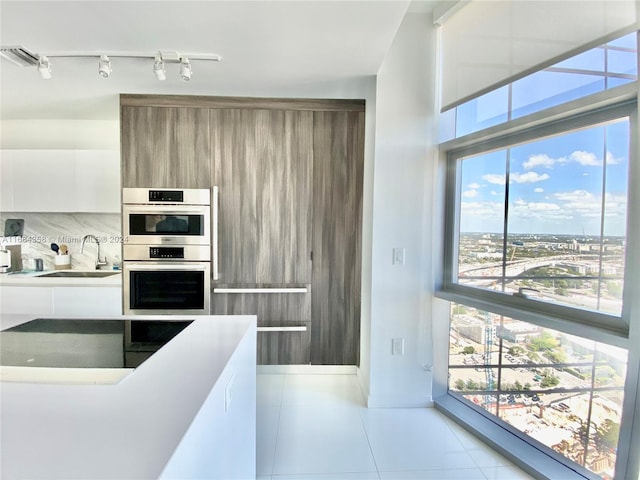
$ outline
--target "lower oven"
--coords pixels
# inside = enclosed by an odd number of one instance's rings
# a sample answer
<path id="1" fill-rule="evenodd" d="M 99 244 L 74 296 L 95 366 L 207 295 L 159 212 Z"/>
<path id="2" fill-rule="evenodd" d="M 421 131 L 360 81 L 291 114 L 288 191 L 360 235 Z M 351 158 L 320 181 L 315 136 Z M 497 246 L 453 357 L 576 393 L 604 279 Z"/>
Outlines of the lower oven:
<path id="1" fill-rule="evenodd" d="M 123 264 L 123 283 L 124 313 L 129 315 L 168 314 L 210 315 L 211 286 L 211 262 L 197 262 L 193 261 L 185 262 L 168 261 L 146 262 L 124 262 Z"/>

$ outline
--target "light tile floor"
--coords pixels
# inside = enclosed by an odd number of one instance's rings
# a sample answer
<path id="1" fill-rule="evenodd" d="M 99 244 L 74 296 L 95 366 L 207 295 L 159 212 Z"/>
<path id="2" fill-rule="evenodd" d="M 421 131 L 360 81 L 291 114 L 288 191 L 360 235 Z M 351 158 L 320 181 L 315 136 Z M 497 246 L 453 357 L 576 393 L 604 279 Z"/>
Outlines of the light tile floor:
<path id="1" fill-rule="evenodd" d="M 519 480 L 532 478 L 433 408 L 409 409 L 366 409 L 355 375 L 292 375 L 258 374 L 257 382 L 257 480 Z"/>

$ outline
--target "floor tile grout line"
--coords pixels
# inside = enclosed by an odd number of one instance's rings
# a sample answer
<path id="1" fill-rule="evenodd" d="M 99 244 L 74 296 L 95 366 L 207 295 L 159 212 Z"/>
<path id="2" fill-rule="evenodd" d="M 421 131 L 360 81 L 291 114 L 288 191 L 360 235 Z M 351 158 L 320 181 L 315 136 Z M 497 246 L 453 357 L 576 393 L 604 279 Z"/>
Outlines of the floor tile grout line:
<path id="1" fill-rule="evenodd" d="M 380 470 L 378 466 L 369 435 L 369 433 L 366 427 L 363 414 L 366 407 L 361 407 L 358 413 L 365 435 L 374 464 L 378 480 L 381 480 L 381 475 Z"/>

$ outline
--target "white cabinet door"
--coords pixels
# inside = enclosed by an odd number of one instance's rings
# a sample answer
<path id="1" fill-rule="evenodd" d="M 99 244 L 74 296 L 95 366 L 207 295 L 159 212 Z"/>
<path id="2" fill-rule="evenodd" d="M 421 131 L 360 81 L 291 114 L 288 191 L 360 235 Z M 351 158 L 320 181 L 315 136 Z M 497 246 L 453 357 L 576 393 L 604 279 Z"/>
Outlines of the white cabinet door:
<path id="1" fill-rule="evenodd" d="M 119 287 L 53 287 L 53 309 L 55 315 L 76 315 L 99 316 L 110 316 L 122 314 L 122 289 Z"/>
<path id="2" fill-rule="evenodd" d="M 51 287 L 30 287 L 8 286 L 2 286 L 0 289 L 0 300 L 1 298 L 0 311 L 3 314 L 23 314 L 54 315 L 52 294 L 53 290 Z"/>
<path id="3" fill-rule="evenodd" d="M 14 190 L 13 171 L 13 162 L 11 159 L 11 154 L 8 155 L 4 152 L 0 152 L 0 211 L 14 211 L 14 205 L 13 194 Z"/>
<path id="4" fill-rule="evenodd" d="M 75 199 L 74 192 L 75 185 L 74 162 L 74 152 L 67 150 L 18 150 L 10 151 L 4 150 L 2 157 L 3 163 L 8 160 L 12 163 L 11 167 L 13 171 L 13 210 L 29 212 L 42 211 L 71 211 Z"/>
<path id="5" fill-rule="evenodd" d="M 77 212 L 110 212 L 115 213 L 120 212 L 120 156 L 118 151 L 100 150 L 76 150 L 75 155 L 75 207 Z"/>
<path id="6" fill-rule="evenodd" d="M 0 207 L 2 211 L 29 212 L 102 212 L 115 213 L 120 211 L 120 175 L 119 152 L 110 150 L 3 150 L 0 156 L 0 164 L 2 176 L 0 187 Z"/>

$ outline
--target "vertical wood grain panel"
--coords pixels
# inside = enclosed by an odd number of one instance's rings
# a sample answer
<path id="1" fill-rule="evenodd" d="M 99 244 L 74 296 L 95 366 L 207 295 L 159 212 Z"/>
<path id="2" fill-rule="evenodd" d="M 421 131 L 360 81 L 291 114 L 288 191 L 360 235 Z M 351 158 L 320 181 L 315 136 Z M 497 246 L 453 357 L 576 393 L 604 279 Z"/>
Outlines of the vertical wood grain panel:
<path id="1" fill-rule="evenodd" d="M 122 107 L 121 129 L 122 155 L 122 186 L 127 187 L 168 187 L 167 183 L 169 178 L 169 138 L 168 133 L 169 127 L 167 109 L 148 107 Z"/>
<path id="2" fill-rule="evenodd" d="M 311 362 L 315 364 L 359 364 L 360 306 L 361 222 L 362 214 L 362 181 L 364 161 L 363 142 L 364 116 L 358 113 L 340 112 L 314 112 L 314 153 L 313 246 L 312 315 Z"/>
<path id="3" fill-rule="evenodd" d="M 313 151 L 312 134 L 313 117 L 311 112 L 259 111 L 259 130 L 258 134 L 260 155 L 258 167 L 259 171 L 258 192 L 258 222 L 257 283 L 307 283 L 311 281 L 311 213 L 312 197 L 311 182 Z"/>
<path id="4" fill-rule="evenodd" d="M 212 299 L 211 314 L 254 315 L 258 315 L 258 326 L 272 326 L 293 325 L 309 321 L 311 314 L 311 293 L 214 293 Z"/>
<path id="5" fill-rule="evenodd" d="M 169 165 L 167 169 L 169 171 L 168 186 L 179 188 L 208 188 L 212 187 L 209 113 L 208 109 L 192 108 L 170 108 L 167 113 L 169 126 Z"/>
<path id="6" fill-rule="evenodd" d="M 300 364 L 308 364 L 310 361 L 310 332 L 309 330 L 302 332 L 258 332 L 257 347 L 257 363 L 261 365 L 277 365 Z"/>
<path id="7" fill-rule="evenodd" d="M 214 181 L 219 187 L 219 262 L 221 280 L 226 283 L 256 283 L 257 223 L 257 163 L 255 113 L 249 110 L 229 109 L 227 110 L 211 110 L 212 141 L 214 162 Z"/>
<path id="8" fill-rule="evenodd" d="M 311 294 L 263 294 L 225 294 L 215 293 L 212 299 L 212 314 L 227 314 L 240 315 L 244 314 L 257 315 L 258 321 L 258 326 L 307 326 L 307 331 L 301 332 L 259 332 L 257 350 L 258 363 L 271 365 L 282 364 L 305 364 L 310 362 L 310 338 Z"/>
<path id="9" fill-rule="evenodd" d="M 312 131 L 312 112 L 288 112 L 273 110 L 236 110 L 211 110 L 212 140 L 215 182 L 220 186 L 220 260 L 221 280 L 227 283 L 309 283 L 311 279 L 311 183 L 313 154 Z"/>
<path id="10" fill-rule="evenodd" d="M 195 108 L 123 107 L 122 108 L 121 127 L 122 159 L 122 183 L 124 187 L 206 188 L 211 188 L 211 160 L 208 110 Z"/>

